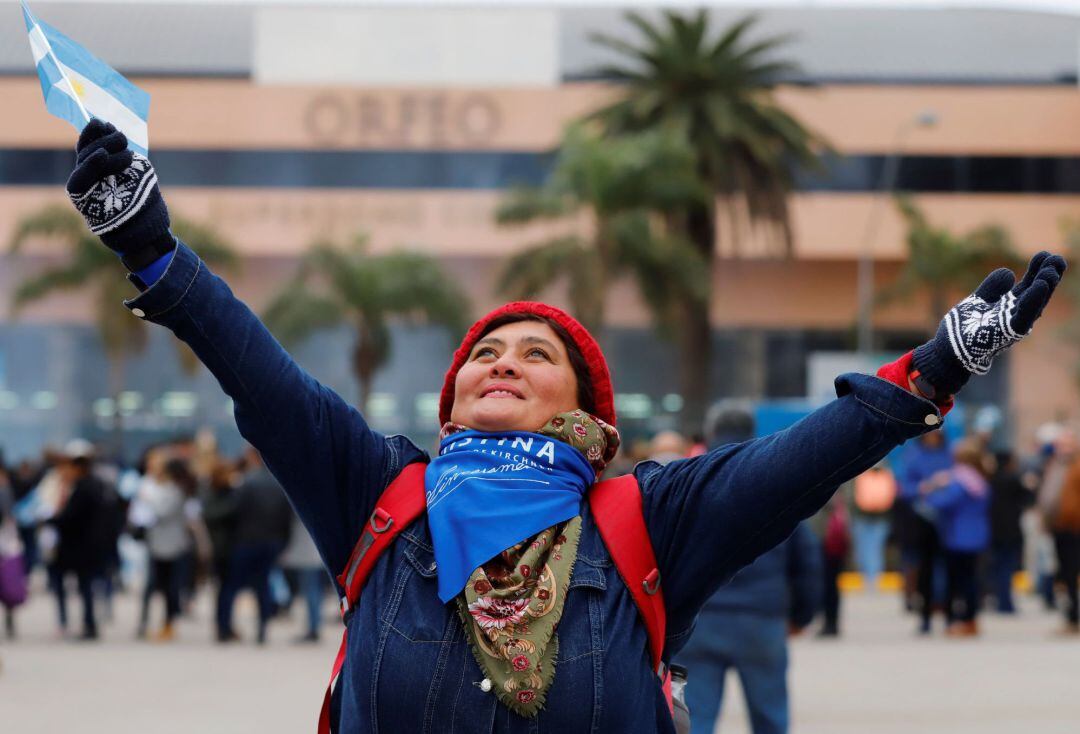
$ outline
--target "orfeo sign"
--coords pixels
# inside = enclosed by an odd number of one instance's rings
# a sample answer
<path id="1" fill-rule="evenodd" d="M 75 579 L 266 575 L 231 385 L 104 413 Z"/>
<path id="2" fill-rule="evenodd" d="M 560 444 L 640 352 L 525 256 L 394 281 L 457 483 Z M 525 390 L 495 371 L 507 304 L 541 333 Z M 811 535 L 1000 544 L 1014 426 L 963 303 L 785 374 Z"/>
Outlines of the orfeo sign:
<path id="1" fill-rule="evenodd" d="M 360 145 L 414 146 L 466 145 L 472 147 L 484 147 L 499 131 L 503 119 L 499 105 L 494 95 L 478 93 L 412 92 L 404 93 L 382 92 L 326 92 L 313 97 L 303 111 L 304 129 L 317 144 L 332 147 Z"/>

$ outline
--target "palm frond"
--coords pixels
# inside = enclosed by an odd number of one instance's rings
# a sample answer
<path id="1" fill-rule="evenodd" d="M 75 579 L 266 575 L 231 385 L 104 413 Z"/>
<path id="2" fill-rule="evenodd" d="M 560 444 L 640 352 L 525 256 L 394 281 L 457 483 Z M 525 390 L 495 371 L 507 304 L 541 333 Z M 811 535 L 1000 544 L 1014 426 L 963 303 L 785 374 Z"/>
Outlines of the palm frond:
<path id="1" fill-rule="evenodd" d="M 424 253 L 399 250 L 372 259 L 372 268 L 381 284 L 382 300 L 379 312 L 390 314 L 399 314 L 417 322 L 426 322 L 442 326 L 455 336 L 462 336 L 467 326 L 469 310 L 469 300 L 459 283 L 448 276 L 438 259 Z"/>
<path id="2" fill-rule="evenodd" d="M 560 218 L 572 213 L 573 209 L 566 198 L 547 188 L 519 186 L 509 190 L 502 198 L 496 210 L 496 222 L 505 225 L 520 224 L 542 219 Z"/>
<path id="3" fill-rule="evenodd" d="M 28 240 L 35 238 L 57 238 L 71 246 L 83 239 L 92 237 L 81 217 L 68 205 L 52 204 L 44 207 L 20 219 L 16 225 L 9 247 L 9 252 L 18 253 Z M 100 249 L 106 249 L 99 243 Z"/>
<path id="4" fill-rule="evenodd" d="M 198 254 L 201 259 L 219 271 L 234 272 L 238 269 L 240 261 L 239 255 L 233 245 L 226 241 L 213 227 L 181 217 L 174 217 L 172 223 L 172 231 Z"/>
<path id="5" fill-rule="evenodd" d="M 262 318 L 268 329 L 286 346 L 295 345 L 318 330 L 338 325 L 345 319 L 345 313 L 339 301 L 315 295 L 301 282 L 293 281 L 271 301 L 264 311 Z"/>
<path id="6" fill-rule="evenodd" d="M 496 289 L 502 296 L 517 300 L 535 299 L 541 292 L 575 269 L 582 260 L 586 249 L 584 242 L 576 235 L 555 238 L 535 244 L 506 259 L 498 277 Z"/>

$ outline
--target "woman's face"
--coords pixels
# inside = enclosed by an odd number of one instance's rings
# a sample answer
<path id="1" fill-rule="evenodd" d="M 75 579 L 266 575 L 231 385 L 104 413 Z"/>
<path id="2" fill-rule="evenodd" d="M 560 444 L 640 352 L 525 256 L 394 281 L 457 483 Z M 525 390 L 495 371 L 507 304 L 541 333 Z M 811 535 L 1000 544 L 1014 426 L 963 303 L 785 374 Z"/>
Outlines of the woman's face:
<path id="1" fill-rule="evenodd" d="M 457 375 L 451 421 L 482 431 L 536 431 L 558 413 L 577 409 L 577 381 L 564 344 L 547 323 L 529 320 L 507 324 L 493 330 L 477 342 Z"/>

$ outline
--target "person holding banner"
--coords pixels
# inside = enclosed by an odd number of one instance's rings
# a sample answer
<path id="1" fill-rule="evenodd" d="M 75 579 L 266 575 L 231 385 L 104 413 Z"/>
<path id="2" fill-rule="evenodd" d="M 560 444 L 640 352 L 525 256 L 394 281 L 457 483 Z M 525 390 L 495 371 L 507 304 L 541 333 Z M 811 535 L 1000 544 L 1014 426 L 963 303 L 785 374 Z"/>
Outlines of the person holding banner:
<path id="1" fill-rule="evenodd" d="M 1043 252 L 1035 256 L 1019 284 L 1009 270 L 997 270 L 947 314 L 936 337 L 873 375 L 845 374 L 836 379 L 837 398 L 782 433 L 726 446 L 664 465 L 643 461 L 628 478 L 656 565 L 645 581 L 645 593 L 661 600 L 662 635 L 651 658 L 653 628 L 613 549 L 621 535 L 604 530 L 592 496 L 614 480 L 598 481 L 619 442 L 611 383 L 602 350 L 581 324 L 560 309 L 537 303 L 508 303 L 475 323 L 454 355 L 441 392 L 442 441 L 434 460 L 404 436 L 383 436 L 370 428 L 358 410 L 304 372 L 218 276 L 172 233 L 153 167 L 113 126 L 94 119 L 81 133 L 67 192 L 93 232 L 118 255 L 138 293 L 125 304 L 134 316 L 169 328 L 192 348 L 234 402 L 237 425 L 283 486 L 331 573 L 346 571 L 356 539 L 389 530 L 393 520 L 377 503 L 404 476 L 422 478 L 426 508 L 373 563 L 359 604 L 346 613 L 348 634 L 328 723 L 335 731 L 490 732 L 564 731 L 673 732 L 677 727 L 657 673 L 687 641 L 703 603 L 741 568 L 779 543 L 827 502 L 839 485 L 873 466 L 902 442 L 937 429 L 970 374 L 987 372 L 995 355 L 1030 332 L 1066 269 L 1063 258 Z"/>

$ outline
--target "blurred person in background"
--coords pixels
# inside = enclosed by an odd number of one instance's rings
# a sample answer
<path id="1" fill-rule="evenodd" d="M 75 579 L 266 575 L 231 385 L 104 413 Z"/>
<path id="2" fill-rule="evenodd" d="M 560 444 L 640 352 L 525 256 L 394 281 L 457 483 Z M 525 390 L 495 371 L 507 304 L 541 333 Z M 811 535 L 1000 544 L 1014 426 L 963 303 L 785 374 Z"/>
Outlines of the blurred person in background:
<path id="1" fill-rule="evenodd" d="M 248 446 L 244 453 L 246 472 L 236 492 L 236 521 L 234 541 L 227 573 L 218 601 L 217 614 L 217 637 L 220 642 L 229 642 L 239 639 L 232 625 L 233 606 L 237 595 L 243 588 L 249 588 L 256 594 L 258 605 L 258 623 L 256 640 L 260 645 L 266 642 L 267 625 L 274 613 L 274 604 L 269 583 L 269 576 L 289 540 L 292 524 L 293 512 L 280 485 L 264 464 L 261 456 L 254 447 Z"/>
<path id="2" fill-rule="evenodd" d="M 1035 487 L 1035 505 L 1022 514 L 1021 525 L 1024 536 L 1024 556 L 1023 565 L 1033 582 L 1032 590 L 1041 600 L 1046 611 L 1054 611 L 1056 607 L 1055 591 L 1056 555 L 1043 511 L 1043 487 L 1048 471 L 1054 462 L 1055 446 L 1066 427 L 1057 422 L 1048 422 L 1039 426 L 1035 433 L 1035 451 L 1021 459 L 1021 470 L 1025 484 Z"/>
<path id="3" fill-rule="evenodd" d="M 941 542 L 945 552 L 947 633 L 951 636 L 973 636 L 978 633 L 977 616 L 979 610 L 981 586 L 978 575 L 978 557 L 989 547 L 990 539 L 989 497 L 990 489 L 988 478 L 993 468 L 991 458 L 984 450 L 984 444 L 978 437 L 969 437 L 957 442 L 953 452 L 955 466 L 934 475 L 920 484 L 920 491 L 929 505 L 936 510 Z"/>
<path id="4" fill-rule="evenodd" d="M 707 452 L 708 448 L 705 438 L 702 434 L 692 434 L 689 440 L 689 445 L 686 451 L 686 456 L 689 458 L 702 455 Z"/>
<path id="5" fill-rule="evenodd" d="M 45 568 L 48 588 L 54 599 L 57 612 L 57 636 L 64 637 L 68 634 L 67 606 L 64 585 L 64 574 L 57 562 L 59 537 L 57 529 L 47 521 L 59 513 L 67 498 L 60 467 L 65 460 L 61 452 L 47 446 L 43 452 L 43 463 L 40 474 L 40 480 L 22 502 L 28 522 L 32 523 L 36 536 L 35 543 L 40 561 Z"/>
<path id="6" fill-rule="evenodd" d="M 699 615 L 692 637 L 674 661 L 690 671 L 686 691 L 692 732 L 712 732 L 721 710 L 728 670 L 738 673 L 754 734 L 784 734 L 789 726 L 789 699 L 787 686 L 788 634 L 797 634 L 808 625 L 820 607 L 823 584 L 819 543 L 807 524 L 801 523 L 789 538 L 740 571 L 706 602 Z M 721 401 L 707 413 L 705 433 L 709 449 L 748 440 L 754 437 L 754 418 L 742 401 Z"/>
<path id="7" fill-rule="evenodd" d="M 1019 468 L 1019 463 L 1013 451 L 1004 450 L 996 453 L 994 458 L 995 470 L 990 480 L 990 522 L 991 548 L 990 569 L 997 612 L 1004 614 L 1012 614 L 1016 612 L 1012 591 L 1014 575 L 1020 570 L 1024 541 L 1021 526 L 1021 518 L 1026 509 L 1035 503 L 1034 484 L 1030 481 L 1026 484 Z"/>
<path id="8" fill-rule="evenodd" d="M 322 602 L 325 595 L 327 576 L 317 549 L 312 538 L 294 513 L 289 543 L 280 559 L 280 564 L 290 581 L 290 588 L 294 591 L 293 596 L 302 598 L 306 609 L 307 619 L 307 630 L 295 642 L 302 643 L 311 643 L 318 642 L 322 618 Z"/>
<path id="9" fill-rule="evenodd" d="M 164 602 L 165 612 L 162 627 L 153 639 L 161 642 L 172 640 L 175 635 L 175 623 L 181 612 L 181 560 L 193 549 L 194 543 L 187 502 L 195 494 L 196 482 L 184 459 L 173 457 L 161 449 L 148 456 L 147 470 L 150 481 L 144 482 L 137 499 L 154 517 L 146 530 L 146 541 L 150 562 L 150 566 L 138 632 L 140 639 L 147 635 L 150 601 L 155 592 L 161 596 Z"/>
<path id="10" fill-rule="evenodd" d="M 1057 539 L 1059 534 L 1055 530 L 1058 520 L 1066 479 L 1075 463 L 1080 459 L 1080 449 L 1074 429 L 1069 426 L 1060 426 L 1054 437 L 1047 461 L 1044 466 L 1036 500 L 1039 522 L 1035 541 L 1041 543 L 1042 556 L 1038 559 L 1041 563 L 1039 570 L 1048 577 L 1042 580 L 1043 585 L 1041 589 L 1046 609 L 1057 609 L 1055 583 L 1063 580 Z"/>
<path id="11" fill-rule="evenodd" d="M 583 502 L 619 443 L 610 375 L 601 348 L 581 324 L 560 309 L 537 303 L 507 303 L 473 325 L 455 353 L 440 393 L 441 455 L 432 460 L 408 438 L 375 433 L 356 409 L 304 372 L 225 283 L 170 231 L 168 214 L 151 162 L 129 150 L 126 137 L 107 123 L 92 119 L 80 134 L 67 192 L 93 232 L 118 254 L 140 293 L 125 303 L 135 316 L 167 326 L 193 349 L 232 399 L 239 430 L 269 460 L 332 572 L 342 572 L 383 491 L 401 475 L 421 494 L 446 490 L 377 560 L 359 605 L 349 611 L 337 693 L 326 698 L 320 728 L 355 733 L 374 726 L 390 731 L 415 731 L 436 720 L 503 732 L 527 729 L 671 732 L 674 722 L 654 666 L 642 651 L 649 633 Z M 987 372 L 995 356 L 1029 331 L 1065 271 L 1064 259 L 1042 252 L 1034 257 L 1020 282 L 1005 268 L 991 273 L 977 291 L 948 312 L 934 338 L 869 376 L 849 373 L 836 378 L 836 398 L 782 432 L 666 465 L 644 462 L 634 471 L 656 565 L 640 588 L 656 590 L 662 574 L 668 651 L 677 652 L 706 600 L 739 570 L 784 540 L 846 481 L 872 466 L 902 442 L 936 429 L 971 374 Z M 487 467 L 506 460 L 484 450 L 518 432 L 543 432 L 535 450 L 553 453 L 551 492 L 492 496 L 474 482 L 452 484 L 459 465 Z M 592 580 L 587 599 L 567 593 L 565 606 L 556 606 L 534 572 L 551 562 L 563 587 Z M 514 467 L 515 490 L 542 469 Z M 426 644 L 465 634 L 475 645 Z M 447 669 L 460 671 L 460 686 L 443 685 Z M 557 512 L 545 512 L 540 502 L 562 498 Z M 975 325 L 950 340 L 958 320 Z M 488 640 L 513 626 L 496 650 Z M 522 625 L 527 606 L 541 615 Z M 111 191 L 141 192 L 125 199 Z M 239 527 L 235 557 L 244 543 Z M 593 666 L 602 656 L 604 676 Z"/>
<path id="12" fill-rule="evenodd" d="M 1070 635 L 1080 635 L 1080 599 L 1078 595 L 1078 577 L 1080 573 L 1080 460 L 1074 456 L 1068 464 L 1060 483 L 1055 504 L 1048 512 L 1048 524 L 1053 536 L 1057 558 L 1058 578 L 1065 592 L 1065 623 L 1062 633 Z"/>
<path id="13" fill-rule="evenodd" d="M 886 543 L 890 530 L 889 515 L 897 495 L 897 484 L 893 473 L 884 461 L 855 478 L 853 493 L 852 532 L 856 564 L 864 579 L 864 588 L 872 590 L 877 589 L 878 581 L 884 569 Z"/>
<path id="14" fill-rule="evenodd" d="M 99 635 L 94 603 L 94 585 L 102 579 L 113 553 L 109 545 L 115 542 L 113 514 L 116 504 L 109 496 L 111 490 L 92 470 L 94 451 L 93 445 L 83 439 L 75 439 L 65 446 L 62 459 L 57 468 L 59 492 L 62 498 L 58 512 L 48 520 L 49 525 L 57 530 L 58 538 L 55 560 L 57 577 L 56 591 L 62 623 L 67 621 L 65 580 L 68 573 L 76 576 L 83 614 L 82 640 L 97 640 Z"/>
<path id="15" fill-rule="evenodd" d="M 27 571 L 24 563 L 22 546 L 14 515 L 15 500 L 8 470 L 0 454 L 0 605 L 3 609 L 5 634 L 8 639 L 14 639 L 16 635 L 15 608 L 25 602 L 27 597 Z"/>
<path id="16" fill-rule="evenodd" d="M 824 638 L 838 637 L 840 633 L 840 609 L 841 601 L 840 576 L 843 571 L 851 546 L 850 520 L 843 492 L 839 491 L 818 515 L 824 517 L 824 527 L 822 531 L 821 553 L 823 572 L 821 576 L 823 592 L 823 624 L 817 635 Z"/>
<path id="17" fill-rule="evenodd" d="M 902 466 L 898 476 L 900 493 L 894 517 L 905 571 L 905 590 L 909 609 L 918 612 L 920 619 L 919 631 L 925 634 L 930 632 L 932 616 L 940 598 L 936 581 L 943 558 L 941 548 L 936 512 L 925 502 L 920 488 L 923 482 L 939 472 L 952 468 L 955 460 L 942 431 L 922 435 L 919 441 L 908 444 L 902 456 Z"/>
<path id="18" fill-rule="evenodd" d="M 177 576 L 182 614 L 188 614 L 193 603 L 202 561 L 209 562 L 210 550 L 202 520 L 197 488 L 195 492 L 187 493 L 184 507 L 190 533 L 192 534 L 192 543 L 179 558 L 175 572 Z M 195 471 L 197 466 L 201 472 L 207 459 L 204 453 L 206 444 L 200 445 L 197 434 L 184 434 L 173 437 L 166 446 L 170 457 L 181 460 L 197 485 L 199 476 Z"/>
<path id="19" fill-rule="evenodd" d="M 154 566 L 148 546 L 148 538 L 149 530 L 158 519 L 153 507 L 153 499 L 167 493 L 165 470 L 165 465 L 170 457 L 165 446 L 161 444 L 146 447 L 138 464 L 138 480 L 133 496 L 128 508 L 128 524 L 134 539 L 141 543 L 143 553 L 140 562 L 144 583 L 136 637 L 142 639 L 146 637 L 149 620 L 150 607 L 152 599 L 157 587 L 153 574 Z"/>
<path id="20" fill-rule="evenodd" d="M 692 723 L 691 731 L 712 732 L 722 707 L 727 672 L 731 669 L 739 675 L 753 734 L 784 734 L 789 728 L 789 697 L 787 684 L 788 636 L 798 634 L 811 623 L 821 606 L 825 586 L 820 543 L 806 523 L 801 523 L 789 538 L 748 565 L 707 601 L 700 614 L 692 636 L 674 661 L 688 668 L 687 701 Z"/>
<path id="21" fill-rule="evenodd" d="M 650 443 L 647 460 L 663 464 L 687 457 L 687 442 L 681 434 L 675 431 L 667 430 L 656 434 Z"/>
<path id="22" fill-rule="evenodd" d="M 40 555 L 37 537 L 39 525 L 35 507 L 37 501 L 36 488 L 51 465 L 45 458 L 38 464 L 25 459 L 9 470 L 9 479 L 15 503 L 15 518 L 23 550 L 23 556 L 26 573 L 29 575 L 38 564 Z"/>
<path id="23" fill-rule="evenodd" d="M 233 462 L 220 459 L 210 469 L 208 479 L 201 494 L 202 515 L 208 534 L 211 548 L 210 563 L 211 572 L 216 588 L 216 597 L 219 601 L 228 571 L 229 562 L 235 541 L 237 506 L 236 485 L 240 482 L 241 474 Z M 215 609 L 219 602 L 215 601 Z"/>

